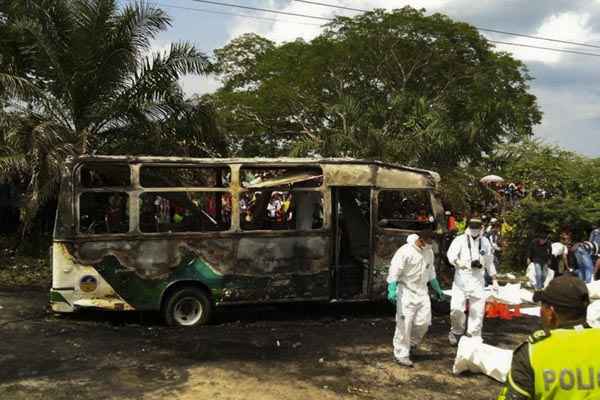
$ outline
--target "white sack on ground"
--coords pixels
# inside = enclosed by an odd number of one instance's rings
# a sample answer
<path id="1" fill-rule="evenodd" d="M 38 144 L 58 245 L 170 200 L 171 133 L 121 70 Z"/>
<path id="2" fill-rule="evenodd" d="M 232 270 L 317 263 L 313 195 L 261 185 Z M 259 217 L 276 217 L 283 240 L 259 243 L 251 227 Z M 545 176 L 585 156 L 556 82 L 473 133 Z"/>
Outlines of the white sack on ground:
<path id="1" fill-rule="evenodd" d="M 471 337 L 463 336 L 460 340 L 453 368 L 453 373 L 457 375 L 463 372 L 468 371 L 476 373 L 482 373 L 502 383 L 506 381 L 512 362 L 512 351 L 485 344 L 481 337 Z"/>
<path id="2" fill-rule="evenodd" d="M 523 289 L 520 289 L 520 297 L 522 301 L 523 302 L 534 303 L 533 298 L 533 296 L 534 292 L 526 289 L 521 288 Z"/>
<path id="3" fill-rule="evenodd" d="M 586 321 L 591 327 L 596 328 L 600 328 L 600 301 L 594 301 L 588 306 L 587 311 L 587 316 Z"/>
<path id="4" fill-rule="evenodd" d="M 514 284 L 507 284 L 499 287 L 497 292 L 493 291 L 490 287 L 486 287 L 486 291 L 489 291 L 488 300 L 495 300 L 501 303 L 511 305 L 516 305 L 521 304 L 521 285 L 518 283 Z"/>
<path id="5" fill-rule="evenodd" d="M 526 276 L 531 287 L 535 287 L 535 281 L 536 283 L 535 274 L 535 268 L 533 263 L 530 263 L 527 268 L 526 272 Z M 546 276 L 544 283 L 544 288 L 546 288 L 551 280 L 554 278 L 554 271 L 546 267 L 544 267 L 544 269 Z"/>
<path id="6" fill-rule="evenodd" d="M 588 289 L 590 299 L 600 299 L 600 281 L 594 281 L 586 285 Z"/>

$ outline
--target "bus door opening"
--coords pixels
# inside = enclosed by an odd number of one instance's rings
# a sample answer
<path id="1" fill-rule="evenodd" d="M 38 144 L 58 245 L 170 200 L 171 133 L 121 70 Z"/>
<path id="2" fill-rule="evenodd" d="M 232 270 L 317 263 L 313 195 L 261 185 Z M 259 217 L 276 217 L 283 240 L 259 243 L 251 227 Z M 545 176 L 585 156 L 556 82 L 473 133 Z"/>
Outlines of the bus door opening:
<path id="1" fill-rule="evenodd" d="M 371 205 L 370 194 L 371 190 L 367 188 L 343 187 L 332 189 L 332 201 L 334 246 L 333 275 L 334 281 L 333 294 L 334 298 L 343 299 L 357 299 L 366 298 L 368 294 L 368 280 L 370 271 L 371 237 Z"/>

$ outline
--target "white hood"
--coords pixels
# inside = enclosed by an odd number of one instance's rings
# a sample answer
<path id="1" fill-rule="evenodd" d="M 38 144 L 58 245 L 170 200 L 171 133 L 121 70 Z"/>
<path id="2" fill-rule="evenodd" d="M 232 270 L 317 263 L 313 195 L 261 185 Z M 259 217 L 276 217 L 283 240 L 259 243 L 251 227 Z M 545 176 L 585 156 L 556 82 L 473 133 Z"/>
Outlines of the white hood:
<path id="1" fill-rule="evenodd" d="M 407 238 L 406 240 L 407 244 L 414 245 L 419 238 L 420 237 L 416 234 L 410 234 Z"/>

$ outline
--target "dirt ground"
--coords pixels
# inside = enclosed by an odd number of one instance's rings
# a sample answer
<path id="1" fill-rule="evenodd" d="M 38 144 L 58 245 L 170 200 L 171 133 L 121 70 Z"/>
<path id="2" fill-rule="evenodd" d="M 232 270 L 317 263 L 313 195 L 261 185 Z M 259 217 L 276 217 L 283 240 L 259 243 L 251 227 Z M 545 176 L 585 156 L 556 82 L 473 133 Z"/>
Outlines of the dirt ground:
<path id="1" fill-rule="evenodd" d="M 451 371 L 455 350 L 447 345 L 448 317 L 436 316 L 421 354 L 415 357 L 416 368 L 408 369 L 397 366 L 392 360 L 391 341 L 394 327 L 393 308 L 386 304 L 316 304 L 233 308 L 221 309 L 212 325 L 198 328 L 171 328 L 163 326 L 155 314 L 84 312 L 66 316 L 57 316 L 46 312 L 47 292 L 41 289 L 17 290 L 0 290 L 0 399 L 202 399 L 335 399 L 346 398 L 369 399 L 494 399 L 501 385 L 482 375 L 452 376 Z M 538 324 L 536 319 L 527 317 L 511 321 L 486 320 L 484 338 L 487 343 L 513 349 Z"/>

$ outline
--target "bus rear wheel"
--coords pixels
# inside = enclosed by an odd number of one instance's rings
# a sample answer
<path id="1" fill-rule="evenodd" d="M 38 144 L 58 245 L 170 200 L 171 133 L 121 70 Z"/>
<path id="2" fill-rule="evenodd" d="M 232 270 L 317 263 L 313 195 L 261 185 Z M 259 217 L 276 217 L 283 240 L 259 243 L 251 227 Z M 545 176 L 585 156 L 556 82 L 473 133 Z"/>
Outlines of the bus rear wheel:
<path id="1" fill-rule="evenodd" d="M 187 287 L 178 290 L 171 294 L 167 300 L 163 311 L 163 315 L 166 323 L 171 326 L 187 326 L 187 327 L 207 324 L 210 320 L 212 312 L 212 304 L 206 293 L 200 289 L 191 287 Z"/>

